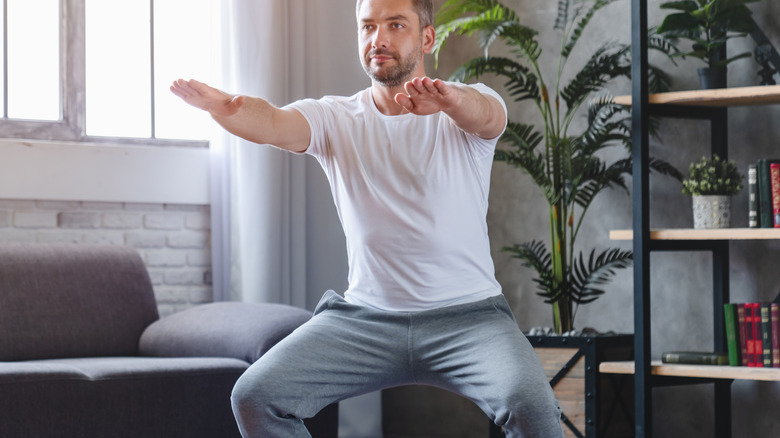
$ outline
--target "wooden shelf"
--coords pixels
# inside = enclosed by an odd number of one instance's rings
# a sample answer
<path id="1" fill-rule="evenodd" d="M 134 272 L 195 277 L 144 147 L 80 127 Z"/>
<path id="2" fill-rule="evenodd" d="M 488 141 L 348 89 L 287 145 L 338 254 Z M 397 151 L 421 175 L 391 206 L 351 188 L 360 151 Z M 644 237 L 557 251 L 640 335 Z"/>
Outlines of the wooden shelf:
<path id="1" fill-rule="evenodd" d="M 763 240 L 780 239 L 780 228 L 723 228 L 719 229 L 656 229 L 650 231 L 650 240 Z M 627 230 L 612 230 L 609 235 L 611 240 L 633 240 L 633 230 Z"/>
<path id="2" fill-rule="evenodd" d="M 719 107 L 775 104 L 780 103 L 780 84 L 770 86 L 760 86 L 686 91 L 651 94 L 648 97 L 650 104 L 667 104 L 701 106 L 714 106 Z M 614 97 L 615 104 L 631 105 L 632 96 L 628 95 Z"/>
<path id="3" fill-rule="evenodd" d="M 765 368 L 704 365 L 662 364 L 661 361 L 651 361 L 651 371 L 652 375 L 665 376 L 719 379 L 755 380 L 760 381 L 780 381 L 780 368 Z M 599 369 L 601 373 L 612 374 L 634 374 L 634 367 L 635 365 L 633 361 L 623 361 L 619 362 L 605 362 L 601 363 Z"/>

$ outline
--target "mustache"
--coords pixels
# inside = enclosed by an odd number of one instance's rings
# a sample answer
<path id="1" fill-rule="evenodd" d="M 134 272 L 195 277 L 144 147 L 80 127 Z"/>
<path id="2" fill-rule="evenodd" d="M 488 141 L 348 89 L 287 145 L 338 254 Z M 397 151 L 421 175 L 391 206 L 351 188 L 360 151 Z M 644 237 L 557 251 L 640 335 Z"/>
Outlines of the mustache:
<path id="1" fill-rule="evenodd" d="M 396 58 L 397 57 L 395 53 L 390 51 L 386 49 L 378 48 L 379 49 L 374 49 L 370 50 L 367 54 L 369 58 L 377 56 L 390 56 L 394 58 Z"/>

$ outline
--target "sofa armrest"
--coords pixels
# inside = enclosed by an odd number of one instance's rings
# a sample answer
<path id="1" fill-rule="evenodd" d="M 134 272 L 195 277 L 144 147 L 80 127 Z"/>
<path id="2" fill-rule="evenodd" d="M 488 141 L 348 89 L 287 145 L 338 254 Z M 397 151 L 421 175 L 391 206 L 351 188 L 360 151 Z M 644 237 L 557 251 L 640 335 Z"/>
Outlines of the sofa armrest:
<path id="1" fill-rule="evenodd" d="M 274 345 L 312 317 L 311 312 L 287 305 L 262 303 L 216 302 L 197 306 L 171 315 L 158 320 L 148 326 L 140 338 L 139 352 L 142 356 L 165 357 L 228 357 L 240 359 L 253 363 Z"/>

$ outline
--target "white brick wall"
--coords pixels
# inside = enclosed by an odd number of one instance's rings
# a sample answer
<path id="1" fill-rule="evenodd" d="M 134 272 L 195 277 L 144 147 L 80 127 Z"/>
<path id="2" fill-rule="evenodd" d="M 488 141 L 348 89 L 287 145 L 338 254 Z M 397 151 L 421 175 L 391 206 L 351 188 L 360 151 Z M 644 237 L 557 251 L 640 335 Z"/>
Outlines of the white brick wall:
<path id="1" fill-rule="evenodd" d="M 179 205 L 79 202 L 21 201 L 0 199 L 0 243 L 42 243 L 47 242 L 93 244 L 129 245 L 137 249 L 145 261 L 154 287 L 160 313 L 164 316 L 198 304 L 212 301 L 210 233 L 210 212 L 208 206 L 183 206 Z"/>

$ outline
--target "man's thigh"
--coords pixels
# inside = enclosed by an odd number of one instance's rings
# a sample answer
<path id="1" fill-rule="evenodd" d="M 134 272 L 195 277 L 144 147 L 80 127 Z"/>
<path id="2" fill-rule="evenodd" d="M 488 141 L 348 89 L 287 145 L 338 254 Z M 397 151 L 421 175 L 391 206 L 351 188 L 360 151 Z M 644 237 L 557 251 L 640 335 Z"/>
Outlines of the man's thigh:
<path id="1" fill-rule="evenodd" d="M 320 303 L 314 317 L 272 348 L 246 371 L 239 384 L 248 388 L 257 387 L 259 397 L 274 398 L 273 403 L 289 406 L 296 405 L 301 416 L 312 415 L 323 407 L 340 400 L 386 387 L 405 383 L 409 374 L 405 325 L 401 313 L 394 319 L 370 314 L 375 311 L 346 303 L 338 296 L 326 295 Z"/>
<path id="2" fill-rule="evenodd" d="M 424 319 L 415 324 L 416 353 L 420 359 L 417 363 L 416 375 L 421 382 L 445 388 L 469 398 L 500 424 L 506 421 L 512 411 L 525 411 L 527 406 L 536 404 L 547 406 L 551 415 L 555 415 L 557 404 L 539 360 L 530 344 L 520 330 L 505 300 L 501 296 L 468 305 L 456 306 L 426 315 Z"/>

